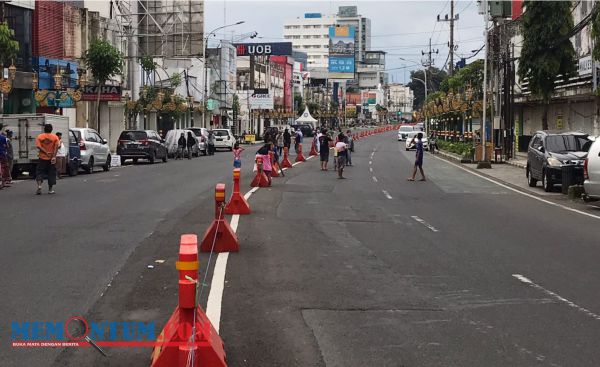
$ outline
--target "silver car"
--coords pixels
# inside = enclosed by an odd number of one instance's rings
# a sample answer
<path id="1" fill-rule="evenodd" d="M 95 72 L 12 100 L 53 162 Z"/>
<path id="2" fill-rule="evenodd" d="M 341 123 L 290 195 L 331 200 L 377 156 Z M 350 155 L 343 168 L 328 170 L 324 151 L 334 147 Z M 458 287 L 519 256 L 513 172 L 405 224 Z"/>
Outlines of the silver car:
<path id="1" fill-rule="evenodd" d="M 412 125 L 401 125 L 398 131 L 398 141 L 405 141 L 407 138 L 408 134 L 414 131 L 414 129 Z"/>
<path id="2" fill-rule="evenodd" d="M 600 200 L 600 139 L 596 138 L 595 142 L 591 146 L 584 164 L 584 188 L 586 197 L 591 199 Z"/>
<path id="3" fill-rule="evenodd" d="M 109 171 L 111 166 L 111 154 L 107 139 L 102 138 L 96 130 L 89 128 L 72 128 L 69 130 L 73 131 L 77 138 L 79 145 L 81 156 L 81 166 L 86 173 L 93 173 L 94 167 L 101 166 L 104 171 Z"/>

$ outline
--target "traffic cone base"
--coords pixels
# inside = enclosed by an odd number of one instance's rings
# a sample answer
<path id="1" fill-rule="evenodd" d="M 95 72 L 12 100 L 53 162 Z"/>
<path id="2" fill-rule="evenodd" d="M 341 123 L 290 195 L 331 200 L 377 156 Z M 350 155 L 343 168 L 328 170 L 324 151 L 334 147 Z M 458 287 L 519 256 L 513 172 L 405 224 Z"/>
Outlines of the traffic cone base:
<path id="1" fill-rule="evenodd" d="M 238 214 L 243 215 L 250 214 L 251 210 L 248 201 L 239 193 L 233 193 L 228 204 L 226 205 L 225 210 L 225 214 L 229 215 Z"/>
<path id="2" fill-rule="evenodd" d="M 260 169 L 261 170 L 258 170 L 256 175 L 252 181 L 250 185 L 252 187 L 269 187 L 268 178 L 264 172 Z"/>
<path id="3" fill-rule="evenodd" d="M 316 149 L 316 145 L 314 142 L 311 146 L 311 150 L 309 154 L 311 156 L 317 156 L 319 154 Z"/>
<path id="4" fill-rule="evenodd" d="M 215 253 L 228 252 L 239 252 L 239 244 L 238 239 L 229 224 L 225 219 L 215 219 L 206 231 L 200 246 L 201 252 L 211 252 L 211 248 Z M 214 242 L 214 249 L 213 246 L 213 240 Z"/>
<path id="5" fill-rule="evenodd" d="M 288 158 L 289 157 L 284 157 L 282 161 L 281 166 L 283 168 L 292 168 L 292 165 Z"/>

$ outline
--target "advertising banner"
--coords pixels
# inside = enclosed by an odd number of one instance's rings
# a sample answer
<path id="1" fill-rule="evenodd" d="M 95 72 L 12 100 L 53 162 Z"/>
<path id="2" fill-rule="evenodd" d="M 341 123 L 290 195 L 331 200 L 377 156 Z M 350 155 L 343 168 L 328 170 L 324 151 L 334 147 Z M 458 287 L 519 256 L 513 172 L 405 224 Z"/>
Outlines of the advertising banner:
<path id="1" fill-rule="evenodd" d="M 256 109 L 265 110 L 274 109 L 274 100 L 273 96 L 268 89 L 254 89 L 254 92 L 250 96 L 249 101 L 251 110 L 258 110 Z"/>
<path id="2" fill-rule="evenodd" d="M 329 66 L 328 64 L 329 79 L 354 79 L 355 73 L 355 29 L 351 26 L 338 26 L 329 28 Z"/>
<path id="3" fill-rule="evenodd" d="M 102 86 L 100 92 L 100 101 L 120 101 L 122 93 L 120 86 Z M 98 86 L 94 85 L 88 85 L 83 88 L 83 92 L 82 101 L 96 101 L 98 97 Z"/>

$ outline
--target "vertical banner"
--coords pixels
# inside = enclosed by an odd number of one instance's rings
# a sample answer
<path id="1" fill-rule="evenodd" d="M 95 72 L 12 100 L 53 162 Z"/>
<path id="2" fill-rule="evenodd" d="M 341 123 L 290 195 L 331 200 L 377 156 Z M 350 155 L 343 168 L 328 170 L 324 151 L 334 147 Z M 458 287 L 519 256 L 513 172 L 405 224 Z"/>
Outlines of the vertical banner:
<path id="1" fill-rule="evenodd" d="M 329 79 L 354 79 L 355 75 L 355 30 L 353 26 L 337 26 L 329 28 L 329 53 L 328 76 Z"/>

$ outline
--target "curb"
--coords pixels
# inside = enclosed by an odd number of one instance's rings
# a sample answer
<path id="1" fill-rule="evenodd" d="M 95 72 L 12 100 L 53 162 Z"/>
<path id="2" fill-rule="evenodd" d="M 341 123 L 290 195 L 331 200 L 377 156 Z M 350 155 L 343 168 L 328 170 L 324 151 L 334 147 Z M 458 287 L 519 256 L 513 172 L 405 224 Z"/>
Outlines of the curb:
<path id="1" fill-rule="evenodd" d="M 463 159 L 460 156 L 455 154 L 442 151 L 437 151 L 439 152 L 435 154 L 439 154 L 443 156 L 459 162 Z M 517 167 L 522 169 L 526 169 L 526 164 L 522 163 L 519 161 L 509 160 L 507 160 L 503 163 Z"/>

